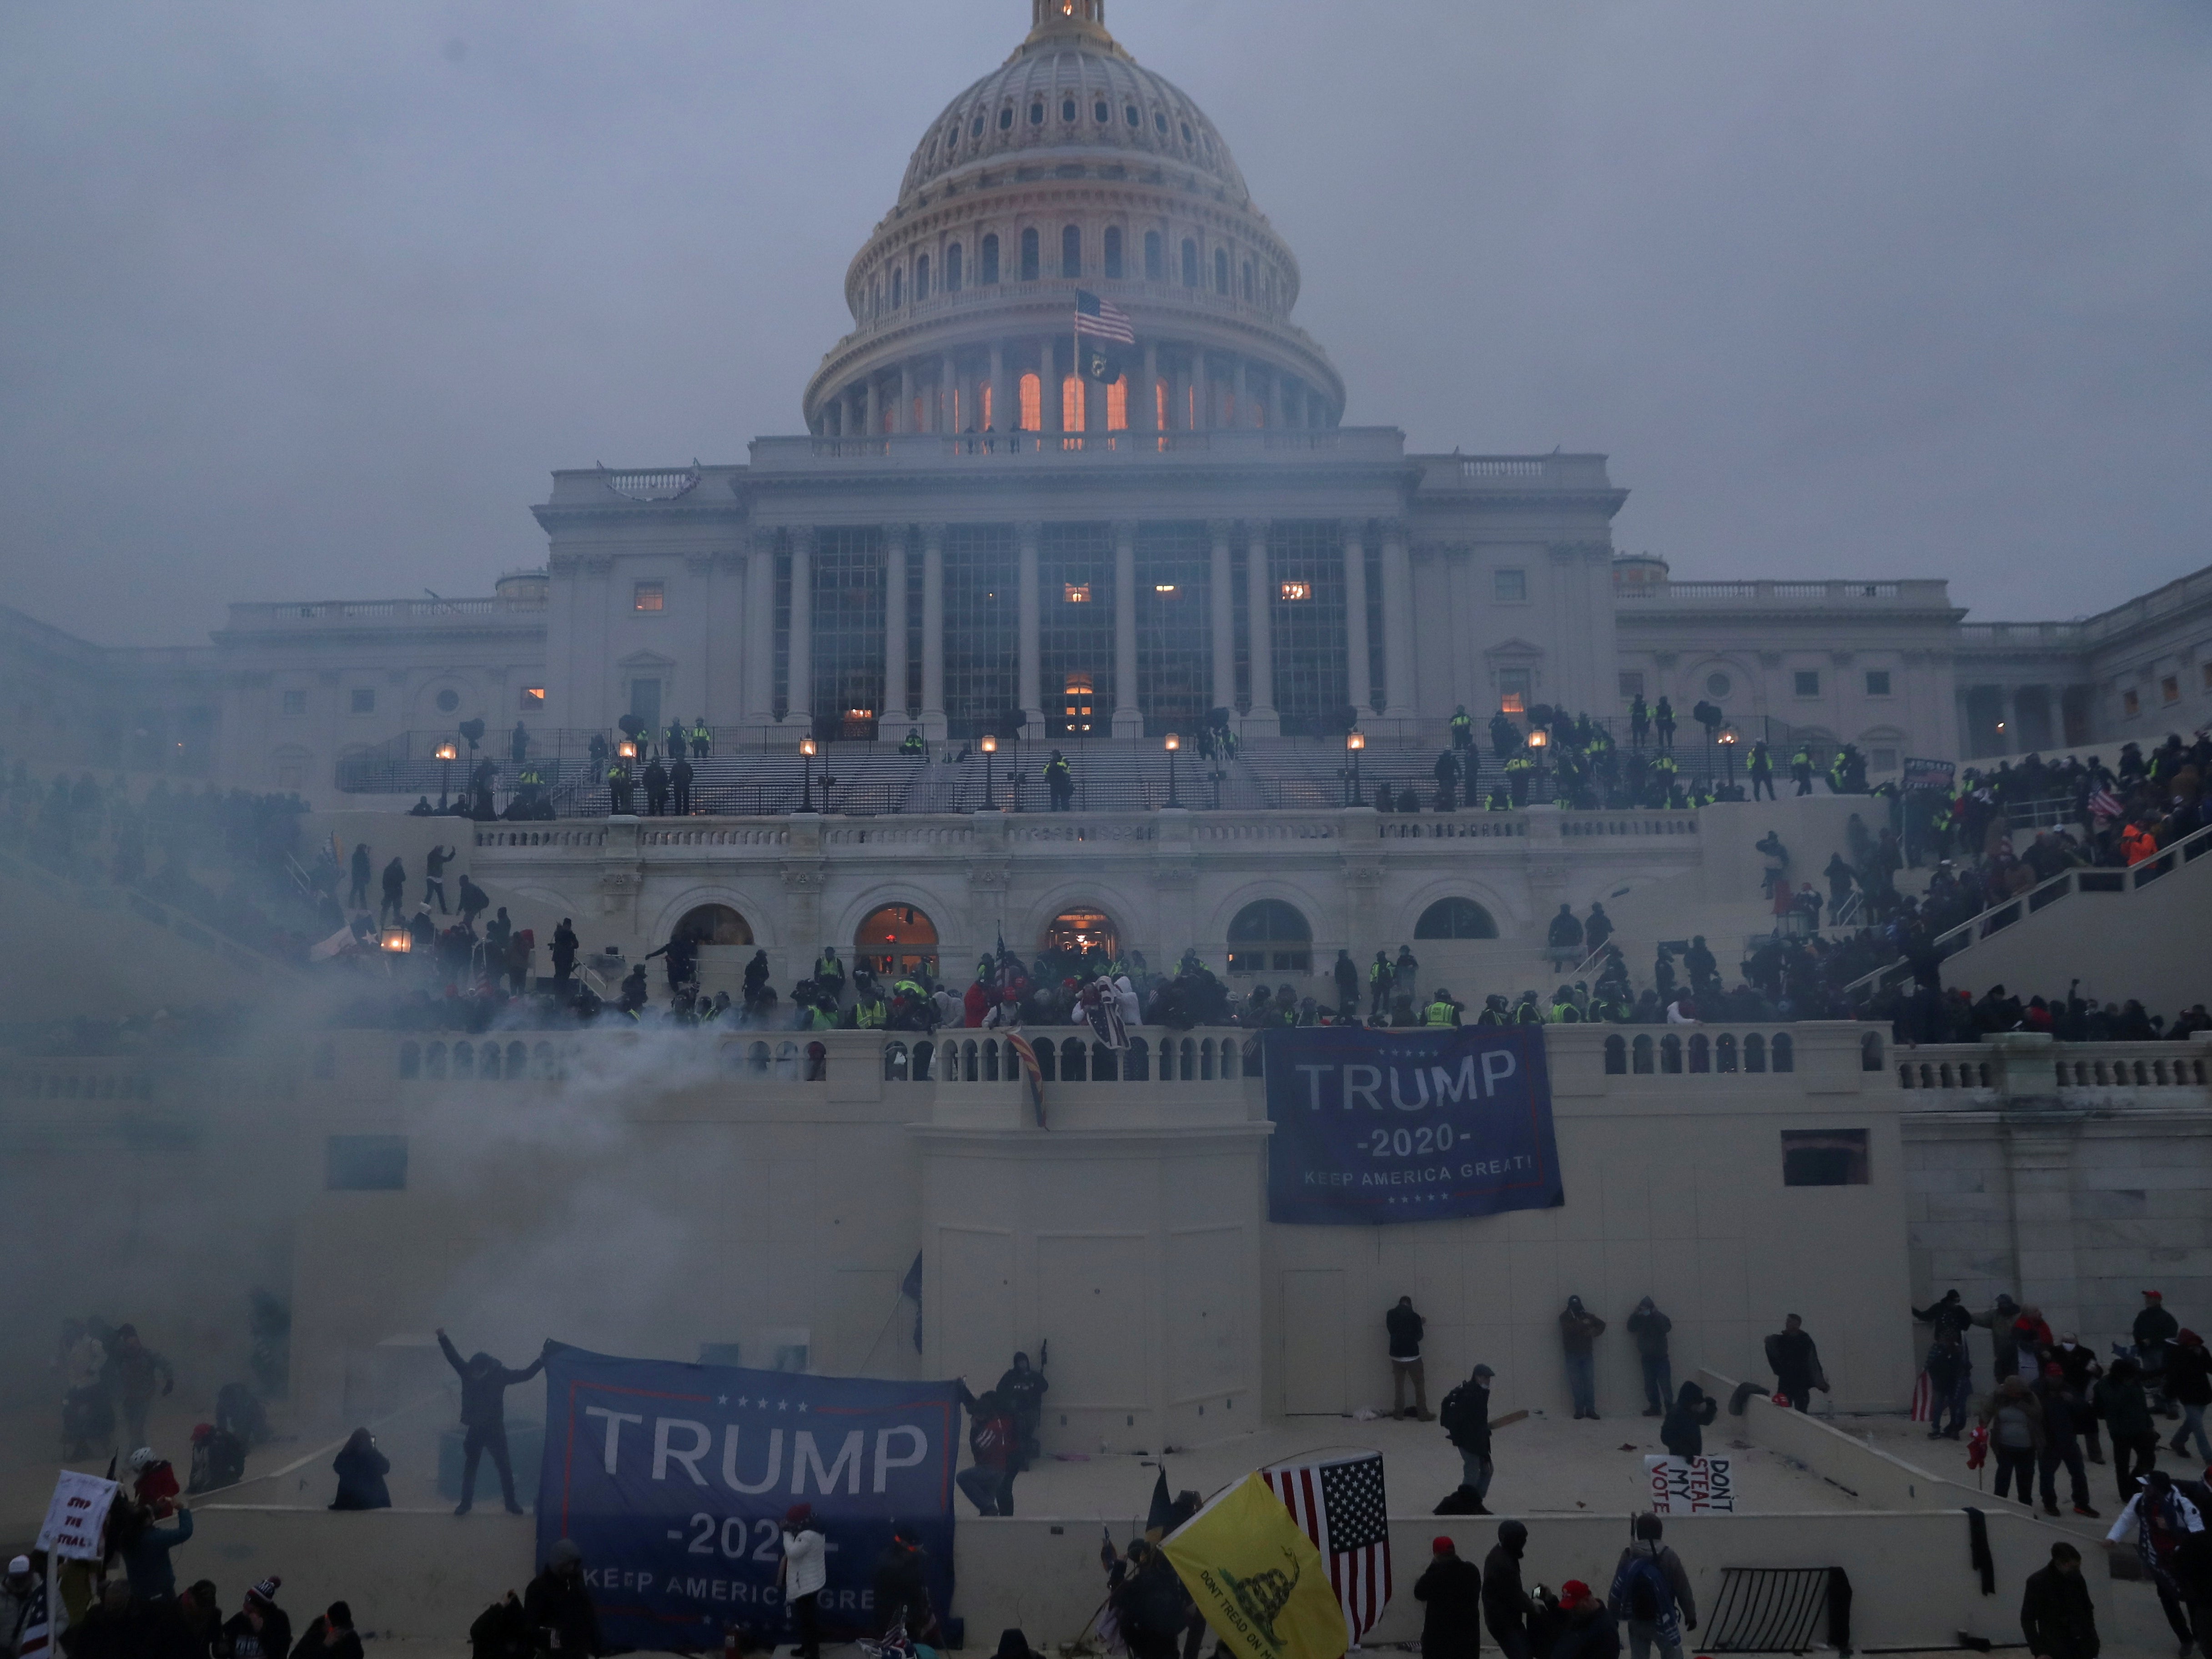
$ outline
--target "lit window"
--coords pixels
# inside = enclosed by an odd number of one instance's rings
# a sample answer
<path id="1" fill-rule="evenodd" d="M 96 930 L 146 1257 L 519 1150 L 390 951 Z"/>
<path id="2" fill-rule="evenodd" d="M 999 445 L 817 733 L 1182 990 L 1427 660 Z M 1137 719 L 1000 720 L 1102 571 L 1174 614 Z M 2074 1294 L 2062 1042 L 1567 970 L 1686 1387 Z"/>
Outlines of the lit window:
<path id="1" fill-rule="evenodd" d="M 1091 589 L 1089 584 L 1064 584 L 1064 599 L 1068 604 L 1086 604 L 1091 600 Z"/>
<path id="2" fill-rule="evenodd" d="M 1078 675 L 1068 678 L 1064 689 L 1064 717 L 1071 731 L 1089 732 L 1094 708 L 1094 689 L 1092 681 L 1088 676 Z"/>
<path id="3" fill-rule="evenodd" d="M 376 693 L 373 688 L 354 688 L 350 693 L 350 711 L 356 714 L 373 714 L 375 708 Z"/>
<path id="4" fill-rule="evenodd" d="M 307 711 L 307 693 L 305 690 L 288 690 L 283 692 L 282 703 L 283 713 L 289 716 L 304 715 Z"/>
<path id="5" fill-rule="evenodd" d="M 659 582 L 637 582 L 634 587 L 634 610 L 641 612 L 659 612 L 665 608 L 665 584 Z"/>
<path id="6" fill-rule="evenodd" d="M 1107 400 L 1107 428 L 1109 431 L 1125 431 L 1128 428 L 1127 410 L 1127 382 L 1126 377 L 1117 379 L 1106 388 Z"/>
<path id="7" fill-rule="evenodd" d="M 1501 711 L 1509 714 L 1525 714 L 1528 699 L 1532 690 L 1532 672 L 1525 667 L 1498 670 L 1498 678 Z"/>
<path id="8" fill-rule="evenodd" d="M 1285 602 L 1299 602 L 1310 599 L 1311 596 L 1310 584 L 1304 581 L 1286 580 L 1279 583 L 1279 599 Z"/>
<path id="9" fill-rule="evenodd" d="M 1040 377 L 1035 374 L 1025 374 L 1020 377 L 1020 428 L 1030 432 L 1039 431 L 1042 428 L 1042 398 Z"/>
<path id="10" fill-rule="evenodd" d="M 1795 695 L 1804 698 L 1820 696 L 1820 676 L 1818 671 L 1796 671 L 1794 674 Z"/>
<path id="11" fill-rule="evenodd" d="M 2140 713 L 2140 697 L 2136 690 L 2130 690 L 2123 693 L 2122 700 L 2124 714 L 2128 717 L 2134 717 Z"/>
<path id="12" fill-rule="evenodd" d="M 1524 602 L 1527 598 L 1526 571 L 1516 568 L 1497 570 L 1494 574 L 1494 598 L 1502 602 Z"/>
<path id="13" fill-rule="evenodd" d="M 2160 680 L 2161 702 L 2169 704 L 2179 702 L 2180 697 L 2179 683 L 2178 676 L 2168 676 Z"/>
<path id="14" fill-rule="evenodd" d="M 1867 671 L 1865 677 L 1866 694 L 1870 696 L 1887 696 L 1892 695 L 1891 675 L 1889 671 Z"/>
<path id="15" fill-rule="evenodd" d="M 1157 595 L 1167 596 L 1175 594 L 1178 591 L 1176 584 L 1155 584 L 1153 590 Z"/>
<path id="16" fill-rule="evenodd" d="M 525 686 L 520 692 L 520 709 L 526 713 L 543 709 L 546 702 L 546 688 L 540 686 Z"/>
<path id="17" fill-rule="evenodd" d="M 1625 700 L 1631 700 L 1643 695 L 1644 690 L 1644 677 L 1641 672 L 1621 672 L 1619 676 L 1619 696 Z"/>
<path id="18" fill-rule="evenodd" d="M 1062 416 L 1061 428 L 1064 432 L 1080 433 L 1087 429 L 1086 382 L 1078 376 L 1071 374 L 1063 379 L 1061 388 Z"/>

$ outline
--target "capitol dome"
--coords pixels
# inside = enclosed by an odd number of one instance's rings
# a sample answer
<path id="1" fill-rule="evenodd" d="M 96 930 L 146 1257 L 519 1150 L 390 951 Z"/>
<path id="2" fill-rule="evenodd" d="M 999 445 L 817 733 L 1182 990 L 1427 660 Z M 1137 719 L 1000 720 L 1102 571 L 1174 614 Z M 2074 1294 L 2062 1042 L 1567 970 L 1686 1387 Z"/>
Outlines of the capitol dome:
<path id="1" fill-rule="evenodd" d="M 1166 78 L 1139 65 L 1105 29 L 1103 0 L 1030 0 L 1032 27 L 1006 61 L 947 104 L 912 151 L 896 204 L 848 268 L 845 295 L 856 327 L 825 356 L 805 395 L 809 430 L 837 438 L 1020 429 L 1046 433 L 1201 430 L 1220 426 L 1333 427 L 1343 413 L 1343 384 L 1321 348 L 1288 319 L 1300 288 L 1296 258 L 1256 208 L 1226 142 L 1196 104 Z M 1096 295 L 1127 316 L 1133 337 L 1107 366 L 1079 371 L 1071 325 L 1079 291 Z"/>

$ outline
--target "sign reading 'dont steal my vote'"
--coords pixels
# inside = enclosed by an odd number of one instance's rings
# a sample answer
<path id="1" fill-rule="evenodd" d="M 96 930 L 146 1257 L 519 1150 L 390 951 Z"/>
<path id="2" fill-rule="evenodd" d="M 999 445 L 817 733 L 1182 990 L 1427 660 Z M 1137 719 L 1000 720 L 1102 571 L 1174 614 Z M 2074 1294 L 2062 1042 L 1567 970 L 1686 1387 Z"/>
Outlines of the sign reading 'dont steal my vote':
<path id="1" fill-rule="evenodd" d="M 1535 1027 L 1516 1026 L 1378 1030 L 1319 1027 L 1269 1031 L 1263 1037 L 1266 1094 L 1273 1131 L 1269 1147 L 1270 1220 L 1291 1224 L 1369 1224 L 1442 1219 L 1564 1205 L 1542 1036 Z"/>
<path id="2" fill-rule="evenodd" d="M 957 1384 L 876 1381 L 617 1358 L 556 1345 L 546 1364 L 548 1418 L 538 1512 L 538 1560 L 563 1536 L 577 1543 L 605 1642 L 616 1648 L 698 1650 L 721 1645 L 722 1632 L 737 1626 L 761 1643 L 793 1640 L 777 1581 L 782 1516 L 793 1503 L 808 1503 L 828 1544 L 827 1583 L 817 1602 L 823 1634 L 839 1640 L 876 1632 L 872 1572 L 896 1525 L 905 1527 L 927 1552 L 933 1606 L 948 1607 L 952 1589 L 953 1486 L 960 1410 Z"/>

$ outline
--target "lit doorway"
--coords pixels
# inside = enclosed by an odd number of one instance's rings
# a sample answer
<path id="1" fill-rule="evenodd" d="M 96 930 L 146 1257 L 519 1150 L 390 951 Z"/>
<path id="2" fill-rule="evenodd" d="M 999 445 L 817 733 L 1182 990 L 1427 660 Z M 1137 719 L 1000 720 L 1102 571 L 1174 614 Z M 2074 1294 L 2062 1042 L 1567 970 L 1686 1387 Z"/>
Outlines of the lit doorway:
<path id="1" fill-rule="evenodd" d="M 1065 912 L 1053 919 L 1045 931 L 1044 948 L 1048 952 L 1080 955 L 1094 948 L 1102 951 L 1109 960 L 1120 957 L 1118 930 L 1103 912 L 1079 909 Z"/>
<path id="2" fill-rule="evenodd" d="M 931 919 L 917 907 L 902 904 L 881 907 L 872 912 L 860 923 L 854 943 L 855 963 L 867 967 L 879 977 L 896 978 L 923 970 L 933 975 L 937 970 L 939 935 Z"/>

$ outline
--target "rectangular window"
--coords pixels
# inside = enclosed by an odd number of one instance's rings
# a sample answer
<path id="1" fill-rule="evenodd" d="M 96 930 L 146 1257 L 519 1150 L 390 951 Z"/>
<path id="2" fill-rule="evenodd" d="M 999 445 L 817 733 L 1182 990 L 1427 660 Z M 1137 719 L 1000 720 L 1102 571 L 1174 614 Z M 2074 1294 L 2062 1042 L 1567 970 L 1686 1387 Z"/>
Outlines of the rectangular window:
<path id="1" fill-rule="evenodd" d="M 1284 581 L 1279 586 L 1279 599 L 1285 602 L 1301 602 L 1308 600 L 1312 597 L 1311 586 L 1306 581 Z"/>
<path id="2" fill-rule="evenodd" d="M 635 583 L 633 603 L 635 611 L 641 612 L 660 612 L 665 608 L 665 585 L 660 581 Z"/>
<path id="3" fill-rule="evenodd" d="M 811 569 L 812 597 L 811 708 L 820 729 L 848 738 L 863 741 L 878 736 L 878 711 L 884 707 L 884 642 L 888 611 L 881 532 L 872 526 L 819 529 Z"/>
<path id="4" fill-rule="evenodd" d="M 546 689 L 542 686 L 526 686 L 520 690 L 520 708 L 525 714 L 543 710 L 546 702 Z"/>
<path id="5" fill-rule="evenodd" d="M 282 695 L 282 711 L 287 716 L 304 715 L 307 711 L 307 691 L 302 689 L 285 690 Z"/>
<path id="6" fill-rule="evenodd" d="M 1526 572 L 1517 568 L 1503 568 L 1494 572 L 1493 584 L 1494 598 L 1497 601 L 1514 603 L 1525 602 L 1528 598 Z"/>
<path id="7" fill-rule="evenodd" d="M 1347 599 L 1341 531 L 1336 522 L 1282 520 L 1272 525 L 1267 545 L 1269 588 L 1279 596 L 1268 617 L 1253 621 L 1270 627 L 1275 700 L 1284 736 L 1337 735 L 1346 729 L 1352 699 L 1346 673 Z"/>
<path id="8" fill-rule="evenodd" d="M 1525 713 L 1532 685 L 1532 671 L 1523 668 L 1500 669 L 1497 675 L 1502 713 L 1516 714 Z"/>
<path id="9" fill-rule="evenodd" d="M 1887 696 L 1892 695 L 1891 674 L 1889 671 L 1867 671 L 1865 677 L 1865 690 L 1869 696 Z"/>
<path id="10" fill-rule="evenodd" d="M 2122 700 L 2124 715 L 2130 719 L 2140 714 L 2140 697 L 2138 692 L 2132 689 L 2123 692 Z"/>
<path id="11" fill-rule="evenodd" d="M 408 1146 L 406 1136 L 370 1134 L 367 1135 L 333 1135 L 326 1138 L 325 1188 L 333 1191 L 404 1191 L 407 1183 Z"/>
<path id="12" fill-rule="evenodd" d="M 1794 672 L 1794 683 L 1795 695 L 1801 697 L 1814 697 L 1820 695 L 1820 675 L 1818 671 L 1801 671 Z"/>
<path id="13" fill-rule="evenodd" d="M 954 738 L 967 739 L 1006 730 L 1018 696 L 1018 559 L 1012 525 L 953 525 L 947 528 L 943 554 L 944 690 L 949 733 Z M 909 556 L 909 629 L 918 627 L 921 558 Z M 921 655 L 918 634 L 910 634 L 910 677 L 919 672 Z M 1097 609 L 1110 619 L 1111 606 Z M 909 678 L 918 699 L 918 681 Z"/>
<path id="14" fill-rule="evenodd" d="M 1644 695 L 1644 675 L 1640 672 L 1621 672 L 1619 675 L 1619 696 L 1626 702 Z"/>
<path id="15" fill-rule="evenodd" d="M 1794 1187 L 1866 1185 L 1869 1182 L 1868 1130 L 1781 1131 L 1784 1185 Z"/>
<path id="16" fill-rule="evenodd" d="M 1071 604 L 1088 604 L 1091 598 L 1091 588 L 1088 582 L 1081 584 L 1068 583 L 1063 585 L 1063 595 L 1065 602 Z"/>
<path id="17" fill-rule="evenodd" d="M 374 712 L 376 704 L 376 693 L 374 688 L 353 688 L 350 692 L 349 706 L 352 713 L 357 714 L 368 714 Z"/>
<path id="18" fill-rule="evenodd" d="M 2178 676 L 2168 676 L 2160 680 L 2161 702 L 2170 705 L 2180 700 L 2179 683 Z"/>
<path id="19" fill-rule="evenodd" d="M 1039 644 L 1048 735 L 1077 737 L 1106 732 L 1106 718 L 1119 699 L 1114 684 L 1114 605 L 1107 602 L 1113 592 L 1114 546 L 1109 526 L 1046 523 L 1039 547 L 1039 583 L 1044 592 L 1061 592 L 1063 604 L 1047 607 L 1040 625 Z"/>
<path id="20" fill-rule="evenodd" d="M 1210 653 L 1210 541 L 1202 523 L 1140 523 L 1136 540 L 1137 702 L 1151 732 L 1182 732 L 1188 744 L 1212 703 Z"/>

